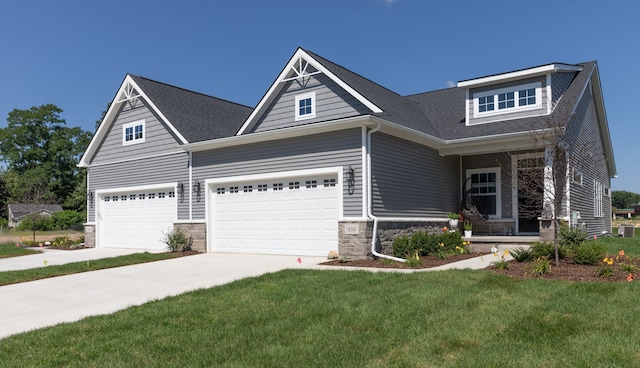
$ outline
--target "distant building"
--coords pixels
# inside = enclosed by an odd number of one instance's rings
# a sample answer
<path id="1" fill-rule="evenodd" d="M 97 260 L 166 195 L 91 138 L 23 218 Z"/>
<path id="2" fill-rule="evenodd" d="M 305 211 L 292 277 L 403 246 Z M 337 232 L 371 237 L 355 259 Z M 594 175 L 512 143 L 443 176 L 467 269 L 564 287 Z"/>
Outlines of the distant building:
<path id="1" fill-rule="evenodd" d="M 13 229 L 20 225 L 20 223 L 24 217 L 32 214 L 37 213 L 44 216 L 49 216 L 56 212 L 62 211 L 63 209 L 61 205 L 41 204 L 8 204 L 8 218 L 9 228 Z"/>

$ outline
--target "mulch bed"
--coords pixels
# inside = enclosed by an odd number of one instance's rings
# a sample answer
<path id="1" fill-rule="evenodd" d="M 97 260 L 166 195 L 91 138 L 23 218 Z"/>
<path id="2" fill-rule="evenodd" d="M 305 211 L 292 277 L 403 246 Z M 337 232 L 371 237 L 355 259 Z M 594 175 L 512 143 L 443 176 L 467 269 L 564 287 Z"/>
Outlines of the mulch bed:
<path id="1" fill-rule="evenodd" d="M 553 259 L 550 260 L 551 268 L 549 272 L 541 276 L 536 276 L 531 273 L 533 262 L 518 262 L 514 260 L 509 262 L 509 269 L 501 270 L 491 266 L 486 269 L 491 272 L 521 279 L 532 279 L 537 278 L 549 280 L 562 280 L 578 282 L 627 282 L 628 272 L 621 268 L 621 263 L 632 264 L 638 269 L 633 273 L 633 277 L 640 281 L 640 259 L 634 259 L 612 256 L 616 260 L 612 266 L 613 274 L 608 277 L 600 276 L 600 270 L 603 264 L 591 265 L 576 265 L 569 256 L 560 260 L 558 268 L 556 267 Z M 325 265 L 354 267 L 375 268 L 417 269 L 410 267 L 405 263 L 384 261 L 381 259 L 376 260 L 354 260 L 348 261 L 332 260 L 320 264 Z M 445 259 L 439 259 L 433 256 L 420 257 L 422 265 L 416 268 L 431 268 L 470 258 L 491 254 L 492 253 L 472 253 L 458 255 Z"/>
<path id="2" fill-rule="evenodd" d="M 346 261 L 336 260 L 331 260 L 320 264 L 324 265 L 358 267 L 383 268 L 410 269 L 414 269 L 431 268 L 454 262 L 489 254 L 492 253 L 471 253 L 467 254 L 460 254 L 444 259 L 439 259 L 434 256 L 420 256 L 421 267 L 411 267 L 404 263 L 380 259 L 374 260 L 350 260 Z"/>

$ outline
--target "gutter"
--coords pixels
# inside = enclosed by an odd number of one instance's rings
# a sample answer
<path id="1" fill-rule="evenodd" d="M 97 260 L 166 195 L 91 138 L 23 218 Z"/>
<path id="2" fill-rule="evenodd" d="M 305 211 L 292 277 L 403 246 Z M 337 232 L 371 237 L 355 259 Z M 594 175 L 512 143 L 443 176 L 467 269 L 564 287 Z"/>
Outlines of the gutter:
<path id="1" fill-rule="evenodd" d="M 375 247 L 377 238 L 377 234 L 378 218 L 372 214 L 372 185 L 371 156 L 371 140 L 372 134 L 380 130 L 381 126 L 381 122 L 378 122 L 375 128 L 371 130 L 367 133 L 366 150 L 366 161 L 368 178 L 367 183 L 367 195 L 368 199 L 367 210 L 367 216 L 374 221 L 371 247 L 371 251 L 373 255 L 380 258 L 384 258 L 403 263 L 407 261 L 404 259 L 382 254 L 376 251 Z"/>

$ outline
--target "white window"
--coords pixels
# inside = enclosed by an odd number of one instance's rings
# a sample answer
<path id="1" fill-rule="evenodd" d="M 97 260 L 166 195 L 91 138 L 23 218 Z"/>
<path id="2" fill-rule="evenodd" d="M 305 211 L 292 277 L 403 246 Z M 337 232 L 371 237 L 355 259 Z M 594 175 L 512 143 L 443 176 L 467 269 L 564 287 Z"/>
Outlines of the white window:
<path id="1" fill-rule="evenodd" d="M 517 86 L 509 87 L 482 92 L 474 93 L 474 117 L 480 117 L 494 115 L 502 113 L 533 109 L 541 107 L 541 96 L 542 86 L 540 82 L 535 82 Z"/>
<path id="2" fill-rule="evenodd" d="M 307 93 L 295 96 L 295 120 L 301 120 L 313 118 L 316 116 L 316 109 L 315 105 L 316 101 L 316 96 L 314 91 Z"/>
<path id="3" fill-rule="evenodd" d="M 145 120 L 137 121 L 123 125 L 123 145 L 128 145 L 132 144 L 141 143 L 145 141 L 146 132 L 145 131 Z"/>
<path id="4" fill-rule="evenodd" d="M 501 203 L 500 188 L 501 184 L 500 173 L 500 168 L 486 168 L 484 169 L 479 169 L 467 170 L 467 176 L 468 182 L 467 189 L 472 198 L 472 202 L 482 214 L 488 215 L 492 218 L 501 218 Z"/>
<path id="5" fill-rule="evenodd" d="M 594 180 L 594 217 L 603 217 L 603 185 L 597 181 Z"/>

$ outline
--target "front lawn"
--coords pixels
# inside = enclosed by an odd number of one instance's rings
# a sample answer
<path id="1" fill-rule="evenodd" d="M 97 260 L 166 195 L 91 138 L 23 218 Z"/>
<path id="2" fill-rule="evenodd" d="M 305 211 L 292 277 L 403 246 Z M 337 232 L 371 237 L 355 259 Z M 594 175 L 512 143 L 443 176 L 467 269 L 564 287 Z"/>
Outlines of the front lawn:
<path id="1" fill-rule="evenodd" d="M 0 258 L 4 258 L 11 257 L 20 256 L 39 253 L 38 251 L 23 248 L 14 244 L 0 244 Z"/>
<path id="2" fill-rule="evenodd" d="M 7 367 L 41 366 L 110 367 L 126 366 L 235 367 L 572 367 L 630 367 L 640 362 L 640 321 L 634 316 L 640 301 L 640 286 L 637 282 L 613 284 L 514 279 L 484 271 L 458 270 L 404 274 L 333 270 L 288 270 L 209 289 L 197 291 L 131 308 L 108 316 L 100 316 L 14 336 L 0 341 L 0 362 Z"/>

